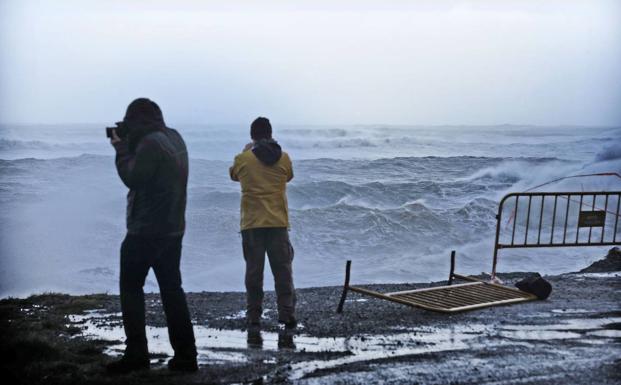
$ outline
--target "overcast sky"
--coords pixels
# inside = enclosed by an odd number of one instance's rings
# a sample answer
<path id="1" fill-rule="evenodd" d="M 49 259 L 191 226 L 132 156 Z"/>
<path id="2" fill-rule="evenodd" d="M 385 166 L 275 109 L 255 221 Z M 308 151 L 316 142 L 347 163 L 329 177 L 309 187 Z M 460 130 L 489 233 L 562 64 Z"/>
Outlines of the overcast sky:
<path id="1" fill-rule="evenodd" d="M 0 0 L 0 123 L 110 122 L 122 117 L 126 106 L 134 97 L 147 96 L 158 102 L 171 123 L 246 123 L 258 115 L 265 115 L 276 121 L 299 124 L 458 124 L 621 125 L 621 1 L 571 0 L 460 1 L 442 0 L 412 2 L 392 1 L 196 1 Z"/>

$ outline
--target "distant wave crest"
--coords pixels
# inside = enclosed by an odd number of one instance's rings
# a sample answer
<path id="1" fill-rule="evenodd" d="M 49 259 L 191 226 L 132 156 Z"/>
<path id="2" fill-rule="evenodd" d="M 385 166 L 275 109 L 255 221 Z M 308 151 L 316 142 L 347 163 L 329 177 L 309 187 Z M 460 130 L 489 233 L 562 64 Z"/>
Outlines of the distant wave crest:
<path id="1" fill-rule="evenodd" d="M 612 160 L 621 159 L 621 137 L 618 142 L 614 144 L 604 148 L 602 151 L 597 154 L 595 160 L 598 161 L 605 161 Z"/>

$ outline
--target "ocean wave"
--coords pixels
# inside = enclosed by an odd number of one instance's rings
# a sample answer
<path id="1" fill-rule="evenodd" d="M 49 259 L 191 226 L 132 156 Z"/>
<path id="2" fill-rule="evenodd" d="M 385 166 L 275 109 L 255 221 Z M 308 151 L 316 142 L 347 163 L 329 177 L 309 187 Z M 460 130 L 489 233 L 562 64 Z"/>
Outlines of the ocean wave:
<path id="1" fill-rule="evenodd" d="M 417 202 L 391 209 L 379 209 L 341 203 L 328 207 L 291 211 L 291 223 L 297 230 L 298 237 L 308 234 L 309 238 L 303 242 L 315 245 L 320 254 L 334 252 L 334 248 L 346 250 L 363 250 L 374 255 L 383 253 L 395 255 L 415 247 L 422 254 L 436 251 L 448 245 L 458 245 L 492 236 L 494 231 L 497 202 L 477 198 L 459 207 L 448 209 L 430 207 L 422 202 Z"/>
<path id="2" fill-rule="evenodd" d="M 508 160 L 504 160 L 496 165 L 481 169 L 462 179 L 463 181 L 470 182 L 490 180 L 505 183 L 512 184 L 516 191 L 522 191 L 531 187 L 565 175 L 576 169 L 579 164 L 578 162 L 550 159 L 512 159 Z"/>
<path id="3" fill-rule="evenodd" d="M 284 128 L 286 129 L 279 130 L 279 134 L 285 136 L 298 136 L 312 138 L 318 137 L 329 138 L 336 138 L 349 136 L 356 135 L 360 134 L 360 131 L 354 130 L 354 131 L 342 128 L 297 128 L 293 129 L 289 128 Z"/>
<path id="4" fill-rule="evenodd" d="M 29 141 L 17 140 L 12 140 L 4 138 L 0 138 L 0 151 L 11 150 L 44 150 L 49 151 L 58 150 L 79 149 L 97 146 L 100 147 L 103 143 L 93 142 L 52 142 L 36 140 Z"/>
<path id="5" fill-rule="evenodd" d="M 51 165 L 68 164 L 78 165 L 79 164 L 87 164 L 93 162 L 105 161 L 114 157 L 111 155 L 85 154 L 87 153 L 75 156 L 71 156 L 51 158 L 40 158 L 30 157 L 14 159 L 0 159 L 0 167 L 20 166 L 22 167 L 34 165 L 43 165 L 47 164 Z"/>
<path id="6" fill-rule="evenodd" d="M 362 184 L 354 184 L 338 181 L 320 181 L 308 183 L 294 184 L 288 188 L 289 203 L 291 207 L 303 209 L 332 206 L 340 203 L 345 204 L 370 208 L 378 208 L 383 209 L 400 207 L 422 198 L 431 197 L 450 196 L 454 195 L 451 183 L 436 182 L 427 180 L 422 180 L 417 182 L 399 183 L 388 183 L 374 182 Z M 478 187 L 474 186 L 472 191 L 467 192 L 470 194 L 475 193 Z"/>
<path id="7" fill-rule="evenodd" d="M 596 155 L 595 160 L 598 161 L 603 161 L 621 159 L 621 142 L 621 138 L 616 138 L 618 142 L 606 147 Z"/>

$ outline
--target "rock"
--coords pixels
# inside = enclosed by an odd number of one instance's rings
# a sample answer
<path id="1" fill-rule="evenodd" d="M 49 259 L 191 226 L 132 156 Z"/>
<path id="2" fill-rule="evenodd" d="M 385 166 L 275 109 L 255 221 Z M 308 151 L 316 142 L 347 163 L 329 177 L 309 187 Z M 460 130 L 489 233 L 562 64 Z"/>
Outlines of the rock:
<path id="1" fill-rule="evenodd" d="M 588 267 L 579 271 L 579 273 L 597 273 L 608 272 L 621 271 L 621 250 L 617 247 L 613 247 L 615 248 L 610 249 L 606 257 L 603 259 L 595 262 Z"/>
<path id="2" fill-rule="evenodd" d="M 519 281 L 514 285 L 521 290 L 534 295 L 541 300 L 545 300 L 550 294 L 552 290 L 551 284 L 546 280 L 538 274 L 530 277 L 525 278 Z"/>

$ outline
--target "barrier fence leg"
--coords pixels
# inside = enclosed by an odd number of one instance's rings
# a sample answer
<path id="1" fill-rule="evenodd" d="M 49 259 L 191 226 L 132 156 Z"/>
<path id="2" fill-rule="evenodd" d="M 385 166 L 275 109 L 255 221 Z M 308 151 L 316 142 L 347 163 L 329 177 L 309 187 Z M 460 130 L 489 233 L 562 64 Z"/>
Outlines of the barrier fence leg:
<path id="1" fill-rule="evenodd" d="M 343 290 L 339 304 L 337 308 L 337 313 L 342 313 L 344 304 L 346 299 L 349 288 L 351 262 L 351 261 L 352 260 L 347 260 L 346 264 L 345 281 L 344 283 Z"/>
<path id="2" fill-rule="evenodd" d="M 456 253 L 455 250 L 452 250 L 451 252 L 450 263 L 450 271 L 448 281 L 448 285 L 452 285 L 454 276 L 455 264 L 455 257 Z"/>

